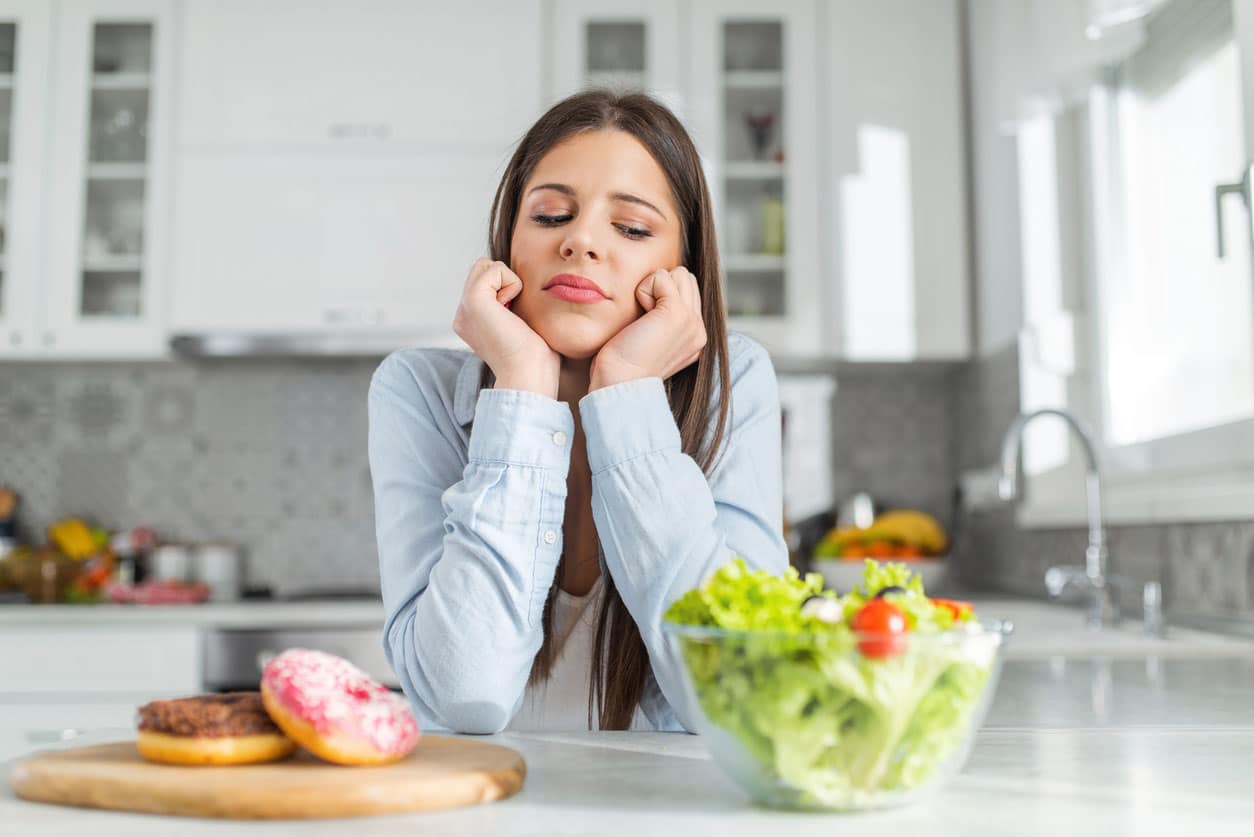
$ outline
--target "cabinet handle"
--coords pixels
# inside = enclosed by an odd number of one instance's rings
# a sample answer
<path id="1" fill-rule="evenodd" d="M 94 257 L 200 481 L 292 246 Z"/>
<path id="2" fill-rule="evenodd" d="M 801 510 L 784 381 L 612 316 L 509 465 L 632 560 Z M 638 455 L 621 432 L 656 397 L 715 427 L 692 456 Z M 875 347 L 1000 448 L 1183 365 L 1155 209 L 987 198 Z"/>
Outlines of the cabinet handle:
<path id="1" fill-rule="evenodd" d="M 55 333 L 51 332 L 45 332 L 43 336 L 43 346 L 50 347 L 55 345 L 56 341 Z"/>
<path id="2" fill-rule="evenodd" d="M 377 140 L 386 140 L 390 138 L 391 132 L 390 124 L 382 123 L 331 123 L 328 127 L 328 135 L 331 140 L 352 140 L 356 139 Z"/>
<path id="3" fill-rule="evenodd" d="M 21 332 L 15 331 L 10 334 L 10 344 L 14 347 L 20 347 L 22 344 L 22 336 Z"/>
<path id="4" fill-rule="evenodd" d="M 385 311 L 380 308 L 331 307 L 323 309 L 323 320 L 325 324 L 344 325 L 381 325 L 385 320 Z"/>

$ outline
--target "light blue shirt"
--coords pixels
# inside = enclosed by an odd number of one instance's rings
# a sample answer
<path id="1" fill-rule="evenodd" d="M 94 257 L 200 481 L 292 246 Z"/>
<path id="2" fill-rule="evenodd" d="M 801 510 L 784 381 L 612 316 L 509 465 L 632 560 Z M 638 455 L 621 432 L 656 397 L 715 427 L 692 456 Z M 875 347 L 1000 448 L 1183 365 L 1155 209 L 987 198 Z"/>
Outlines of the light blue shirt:
<path id="1" fill-rule="evenodd" d="M 395 351 L 374 372 L 369 391 L 369 449 L 385 620 L 383 648 L 422 727 L 492 734 L 505 728 L 521 705 L 532 664 L 542 641 L 542 612 L 563 548 L 563 524 L 574 424 L 569 404 L 533 392 L 479 387 L 483 360 L 466 350 L 424 348 Z M 731 409 L 722 456 L 708 479 L 696 461 L 681 450 L 680 435 L 659 377 L 633 380 L 595 390 L 578 401 L 591 476 L 593 512 L 603 573 L 608 571 L 641 633 L 652 668 L 639 707 L 657 730 L 696 730 L 678 654 L 660 627 L 666 607 L 738 554 L 752 566 L 782 573 L 789 560 L 782 532 L 781 424 L 777 380 L 767 351 L 748 336 L 730 332 Z M 710 438 L 719 401 L 716 395 L 705 435 Z"/>

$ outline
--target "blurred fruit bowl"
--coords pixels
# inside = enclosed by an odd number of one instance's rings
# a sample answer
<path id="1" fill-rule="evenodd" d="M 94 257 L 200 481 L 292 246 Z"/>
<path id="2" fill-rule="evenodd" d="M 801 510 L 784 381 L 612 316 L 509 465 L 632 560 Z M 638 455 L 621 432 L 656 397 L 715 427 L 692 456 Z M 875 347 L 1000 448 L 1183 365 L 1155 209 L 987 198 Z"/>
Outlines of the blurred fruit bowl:
<path id="1" fill-rule="evenodd" d="M 823 577 L 825 587 L 832 589 L 843 596 L 863 581 L 864 561 L 827 558 L 817 556 L 812 560 L 811 569 Z M 946 556 L 937 556 L 910 560 L 902 562 L 921 577 L 925 590 L 944 592 L 948 571 L 948 561 Z"/>

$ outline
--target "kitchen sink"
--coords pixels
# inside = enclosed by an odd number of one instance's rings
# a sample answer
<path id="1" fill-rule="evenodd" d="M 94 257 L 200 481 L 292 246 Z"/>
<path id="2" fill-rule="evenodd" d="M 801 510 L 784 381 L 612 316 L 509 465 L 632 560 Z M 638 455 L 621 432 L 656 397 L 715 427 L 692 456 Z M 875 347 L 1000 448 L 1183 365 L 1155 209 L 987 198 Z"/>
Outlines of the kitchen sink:
<path id="1" fill-rule="evenodd" d="M 1115 627 L 1095 631 L 1085 628 L 1083 610 L 1065 605 L 1034 600 L 975 593 L 964 596 L 954 593 L 954 597 L 972 601 L 980 618 L 1008 620 L 1014 624 L 1014 632 L 1006 649 L 1006 659 L 1040 659 L 1061 656 L 1128 658 L 1156 657 L 1175 658 L 1254 656 L 1254 638 L 1204 631 L 1172 624 L 1169 615 L 1165 638 L 1145 635 L 1139 620 L 1125 620 Z"/>

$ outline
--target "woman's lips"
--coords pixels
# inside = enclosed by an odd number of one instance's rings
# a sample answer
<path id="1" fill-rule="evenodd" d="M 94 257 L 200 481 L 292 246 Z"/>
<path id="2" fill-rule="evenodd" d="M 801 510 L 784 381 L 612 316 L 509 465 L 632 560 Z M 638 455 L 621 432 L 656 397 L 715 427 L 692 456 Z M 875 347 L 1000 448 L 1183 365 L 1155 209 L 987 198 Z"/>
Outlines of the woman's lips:
<path id="1" fill-rule="evenodd" d="M 563 300 L 580 303 L 594 303 L 607 299 L 597 290 L 576 288 L 569 285 L 555 284 L 548 287 L 546 291 Z"/>

